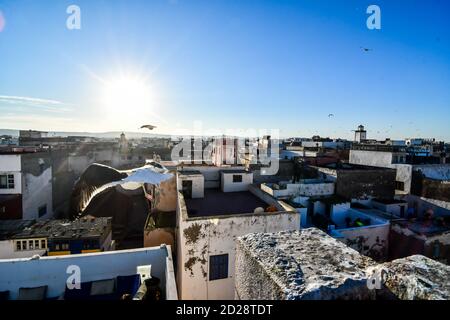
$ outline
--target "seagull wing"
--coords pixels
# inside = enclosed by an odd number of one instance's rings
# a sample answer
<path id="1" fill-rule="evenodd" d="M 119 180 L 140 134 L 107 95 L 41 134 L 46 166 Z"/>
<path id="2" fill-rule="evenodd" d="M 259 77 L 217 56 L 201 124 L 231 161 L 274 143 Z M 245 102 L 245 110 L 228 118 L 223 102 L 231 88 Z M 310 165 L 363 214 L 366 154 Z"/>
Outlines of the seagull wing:
<path id="1" fill-rule="evenodd" d="M 150 125 L 143 125 L 140 127 L 141 129 L 146 128 L 150 130 L 152 130 L 156 128 L 156 126 Z"/>
<path id="2" fill-rule="evenodd" d="M 74 218 L 87 207 L 90 201 L 99 193 L 118 184 L 123 179 L 127 177 L 127 173 L 119 171 L 109 166 L 94 163 L 87 168 L 75 184 L 71 195 L 70 214 L 71 218 Z"/>

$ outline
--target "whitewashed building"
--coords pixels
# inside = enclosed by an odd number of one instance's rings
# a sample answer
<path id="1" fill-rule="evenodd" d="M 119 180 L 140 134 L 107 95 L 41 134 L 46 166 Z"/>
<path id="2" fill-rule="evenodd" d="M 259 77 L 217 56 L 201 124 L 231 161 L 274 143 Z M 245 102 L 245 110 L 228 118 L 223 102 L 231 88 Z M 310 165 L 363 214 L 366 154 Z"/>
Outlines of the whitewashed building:
<path id="1" fill-rule="evenodd" d="M 162 245 L 158 247 L 64 256 L 0 260 L 0 292 L 6 294 L 9 300 L 46 300 L 50 299 L 69 300 L 119 300 L 126 293 L 137 299 L 143 298 L 136 291 L 145 280 L 152 278 L 158 278 L 159 282 L 158 286 L 161 291 L 160 300 L 174 300 L 178 299 L 171 251 L 170 246 Z M 71 284 L 78 280 L 81 284 L 79 289 L 67 287 L 68 280 Z"/>
<path id="2" fill-rule="evenodd" d="M 179 188 L 177 195 L 177 269 L 178 291 L 181 299 L 234 299 L 235 263 L 235 241 L 237 237 L 253 232 L 274 232 L 284 230 L 298 230 L 300 225 L 300 217 L 292 207 L 281 201 L 275 200 L 252 184 L 252 176 L 250 172 L 232 171 L 227 172 L 222 170 L 213 176 L 221 179 L 214 184 L 209 180 L 208 186 L 205 178 L 203 197 L 194 199 L 194 193 Z M 202 167 L 197 167 L 198 173 L 207 176 L 211 175 L 211 167 L 205 167 L 206 171 L 202 173 Z M 176 177 L 180 180 L 186 179 L 182 172 Z"/>
<path id="3" fill-rule="evenodd" d="M 41 219 L 48 219 L 53 217 L 52 190 L 52 170 L 51 159 L 47 151 L 39 151 L 34 148 L 25 148 L 17 147 L 6 151 L 0 152 L 0 220 L 13 219 L 22 219 L 26 220 Z"/>

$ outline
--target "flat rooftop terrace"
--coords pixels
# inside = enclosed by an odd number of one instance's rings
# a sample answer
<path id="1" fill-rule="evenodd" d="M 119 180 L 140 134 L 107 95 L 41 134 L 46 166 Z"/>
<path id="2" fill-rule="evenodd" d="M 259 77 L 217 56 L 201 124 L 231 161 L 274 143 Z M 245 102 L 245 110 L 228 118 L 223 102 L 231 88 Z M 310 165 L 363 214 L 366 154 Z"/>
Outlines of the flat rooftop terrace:
<path id="1" fill-rule="evenodd" d="M 213 216 L 216 215 L 228 215 L 249 213 L 253 213 L 256 208 L 260 207 L 265 208 L 269 206 L 268 204 L 250 192 L 249 191 L 235 192 L 223 192 L 218 189 L 204 189 L 204 198 L 189 199 L 185 199 L 186 206 L 189 217 Z"/>

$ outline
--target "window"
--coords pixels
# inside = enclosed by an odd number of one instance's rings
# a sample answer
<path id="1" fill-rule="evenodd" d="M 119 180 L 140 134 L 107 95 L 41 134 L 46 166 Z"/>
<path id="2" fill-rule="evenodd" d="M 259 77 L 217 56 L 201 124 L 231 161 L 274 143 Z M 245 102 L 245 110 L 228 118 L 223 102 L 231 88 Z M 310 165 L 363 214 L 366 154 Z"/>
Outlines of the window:
<path id="1" fill-rule="evenodd" d="M 47 213 L 47 205 L 44 205 L 38 208 L 38 216 L 39 218 L 46 215 Z"/>
<path id="2" fill-rule="evenodd" d="M 215 280 L 228 278 L 228 254 L 224 254 L 220 255 L 210 256 L 209 259 L 210 264 L 209 267 L 209 280 Z"/>
<path id="3" fill-rule="evenodd" d="M 14 179 L 14 175 L 12 174 L 3 174 L 5 175 L 0 175 L 0 189 L 14 189 L 15 187 Z"/>
<path id="4" fill-rule="evenodd" d="M 66 251 L 69 250 L 69 244 L 68 243 L 64 243 L 62 244 L 61 245 L 61 249 Z"/>
<path id="5" fill-rule="evenodd" d="M 34 241 L 33 240 L 29 240 L 29 250 L 33 250 L 34 248 Z"/>
<path id="6" fill-rule="evenodd" d="M 438 241 L 435 241 L 433 248 L 433 258 L 435 259 L 439 259 L 440 257 L 440 245 Z"/>
<path id="7" fill-rule="evenodd" d="M 395 184 L 395 189 L 400 191 L 404 191 L 404 182 L 398 181 L 396 181 Z"/>
<path id="8" fill-rule="evenodd" d="M 242 181 L 242 175 L 233 175 L 233 183 L 241 183 Z"/>
<path id="9" fill-rule="evenodd" d="M 46 247 L 46 241 L 45 240 L 41 240 L 41 249 L 45 249 Z"/>
<path id="10" fill-rule="evenodd" d="M 17 241 L 16 244 L 16 249 L 17 251 L 21 251 L 22 250 L 21 241 Z"/>

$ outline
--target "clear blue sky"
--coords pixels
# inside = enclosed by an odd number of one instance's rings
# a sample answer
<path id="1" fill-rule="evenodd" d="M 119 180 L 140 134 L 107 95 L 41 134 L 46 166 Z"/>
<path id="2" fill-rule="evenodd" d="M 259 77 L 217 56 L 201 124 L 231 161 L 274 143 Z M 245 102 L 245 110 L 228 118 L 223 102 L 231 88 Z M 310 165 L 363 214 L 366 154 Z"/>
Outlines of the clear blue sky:
<path id="1" fill-rule="evenodd" d="M 360 0 L 324 1 L 316 0 L 280 1 L 217 0 L 201 1 L 176 0 L 130 1 L 73 0 L 69 1 L 0 0 L 0 128 L 61 130 L 80 131 L 132 130 L 144 123 L 156 124 L 160 128 L 155 132 L 168 133 L 173 128 L 193 128 L 193 121 L 202 121 L 204 128 L 278 128 L 283 136 L 326 136 L 350 138 L 352 129 L 362 123 L 368 128 L 368 138 L 400 138 L 418 136 L 450 140 L 450 1 L 426 0 L 370 1 Z M 122 112 L 98 107 L 102 79 L 111 79 L 124 72 L 144 77 L 152 90 L 151 109 L 155 117 L 145 116 L 130 106 L 124 106 L 126 121 L 121 125 Z M 81 30 L 67 30 L 66 25 L 66 7 L 76 3 L 81 9 Z M 381 30 L 369 30 L 366 26 L 366 9 L 372 3 L 381 7 Z M 364 53 L 362 47 L 374 49 Z"/>

